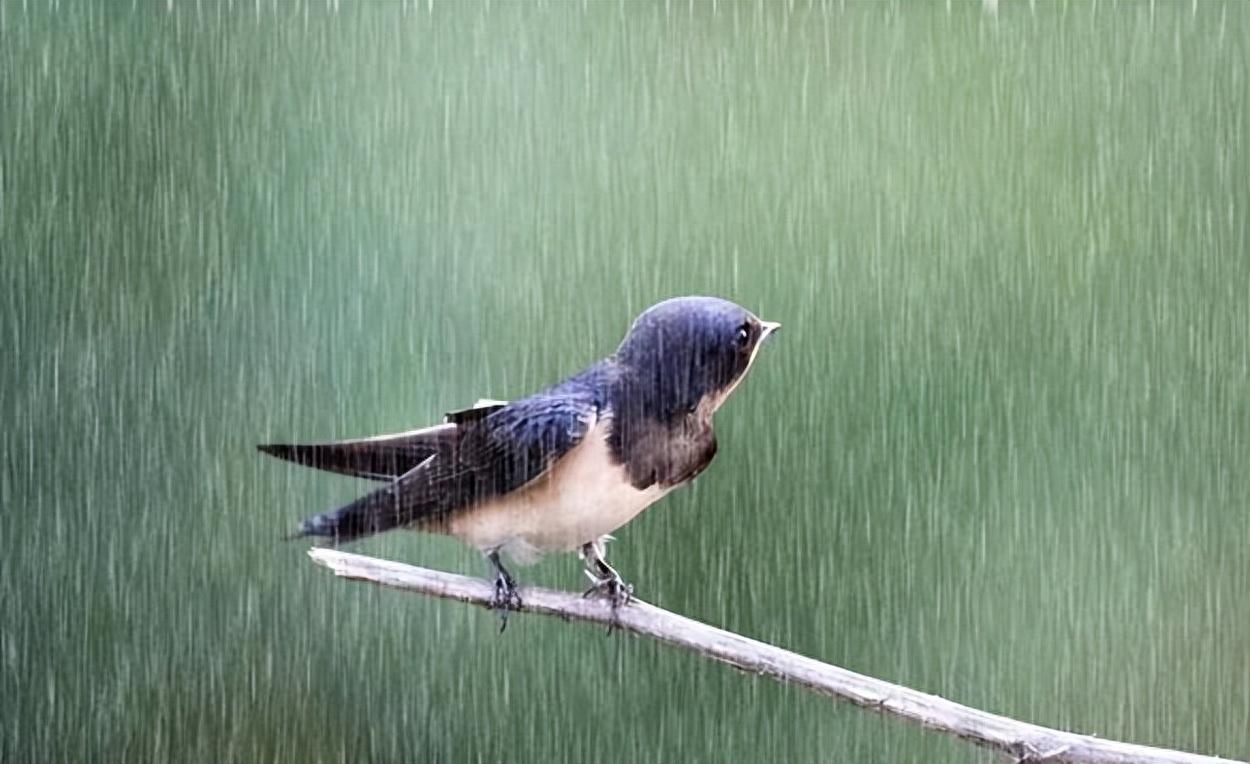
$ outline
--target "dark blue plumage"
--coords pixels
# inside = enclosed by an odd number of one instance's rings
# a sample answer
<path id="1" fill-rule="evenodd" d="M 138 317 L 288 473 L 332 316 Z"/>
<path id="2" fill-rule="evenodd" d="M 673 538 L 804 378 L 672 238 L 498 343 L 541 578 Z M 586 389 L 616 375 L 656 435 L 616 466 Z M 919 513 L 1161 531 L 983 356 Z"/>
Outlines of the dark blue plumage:
<path id="1" fill-rule="evenodd" d="M 302 535 L 329 537 L 341 542 L 415 524 L 432 531 L 452 512 L 510 492 L 533 480 L 582 439 L 595 415 L 605 405 L 607 365 L 601 362 L 546 390 L 499 407 L 489 415 L 460 428 L 458 438 L 444 438 L 429 458 L 401 475 L 389 485 L 333 511 L 305 519 L 299 528 Z"/>

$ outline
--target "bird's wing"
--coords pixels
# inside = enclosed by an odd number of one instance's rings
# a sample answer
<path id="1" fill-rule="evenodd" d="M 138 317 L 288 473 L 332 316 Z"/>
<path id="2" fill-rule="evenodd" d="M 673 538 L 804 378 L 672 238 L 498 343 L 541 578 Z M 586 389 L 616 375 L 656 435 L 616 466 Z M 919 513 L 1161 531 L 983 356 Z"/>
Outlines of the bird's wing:
<path id="1" fill-rule="evenodd" d="M 464 427 L 482 419 L 505 406 L 505 402 L 482 399 L 470 408 L 447 413 L 443 424 L 403 432 L 363 438 L 307 444 L 268 444 L 257 446 L 262 452 L 307 466 L 341 474 L 383 481 L 394 481 L 434 455 L 451 449 L 461 436 Z"/>
<path id="2" fill-rule="evenodd" d="M 343 507 L 305 520 L 300 527 L 301 535 L 323 536 L 345 541 L 416 523 L 435 523 L 458 510 L 510 493 L 543 476 L 546 472 L 582 440 L 598 420 L 598 406 L 592 394 L 552 390 L 504 406 L 464 428 L 452 447 L 432 455 L 388 486 L 372 492 Z"/>
<path id="3" fill-rule="evenodd" d="M 459 437 L 459 427 L 455 424 L 442 424 L 405 432 L 366 438 L 306 444 L 259 444 L 258 449 L 273 456 L 322 470 L 358 477 L 384 481 L 393 481 L 452 443 Z"/>
<path id="4" fill-rule="evenodd" d="M 508 401 L 503 401 L 491 399 L 479 399 L 472 407 L 465 409 L 449 412 L 444 416 L 444 421 L 464 426 L 478 421 L 508 405 Z"/>

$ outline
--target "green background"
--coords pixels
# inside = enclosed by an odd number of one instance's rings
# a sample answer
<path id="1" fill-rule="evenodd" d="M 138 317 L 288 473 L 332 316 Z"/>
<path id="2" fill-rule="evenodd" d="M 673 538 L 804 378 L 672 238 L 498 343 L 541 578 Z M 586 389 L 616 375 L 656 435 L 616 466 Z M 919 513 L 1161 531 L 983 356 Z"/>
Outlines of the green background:
<path id="1" fill-rule="evenodd" d="M 363 435 L 422 425 L 481 396 L 516 398 L 610 352 L 637 311 L 675 293 L 719 293 L 786 325 L 717 419 L 721 455 L 705 475 L 619 531 L 612 557 L 646 600 L 846 667 L 1024 720 L 1144 743 L 1244 757 L 1250 717 L 1250 536 L 1248 498 L 1247 20 L 1247 3 L 1004 3 L 995 17 L 975 3 L 665 3 L 354 5 L 313 2 L 25 3 L 0 2 L 0 410 L 3 416 L 0 554 L 0 757 L 6 760 L 349 761 L 982 761 L 966 744 L 626 636 L 522 615 L 502 637 L 488 612 L 335 580 L 280 537 L 301 517 L 354 497 L 365 485 L 263 458 L 255 442 Z M 479 575 L 481 558 L 447 538 L 393 534 L 356 545 L 355 550 Z M 581 586 L 577 560 L 559 555 L 520 572 L 529 583 Z"/>

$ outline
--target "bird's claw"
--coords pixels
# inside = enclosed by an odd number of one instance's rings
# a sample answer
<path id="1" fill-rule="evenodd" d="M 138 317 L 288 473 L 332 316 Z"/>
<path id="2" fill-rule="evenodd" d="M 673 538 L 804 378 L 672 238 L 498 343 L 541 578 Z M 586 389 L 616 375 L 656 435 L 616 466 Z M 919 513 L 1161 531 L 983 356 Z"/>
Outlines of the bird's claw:
<path id="1" fill-rule="evenodd" d="M 608 599 L 614 611 L 627 604 L 633 599 L 633 586 L 627 583 L 618 575 L 614 575 L 601 578 L 594 577 L 588 573 L 593 585 L 584 593 L 583 597 L 588 597 L 592 595 L 598 595 Z"/>
<path id="2" fill-rule="evenodd" d="M 501 634 L 506 628 L 509 611 L 517 611 L 521 609 L 522 601 L 515 583 L 501 576 L 496 579 L 494 594 L 489 605 L 490 609 L 498 612 L 501 620 L 500 630 Z"/>

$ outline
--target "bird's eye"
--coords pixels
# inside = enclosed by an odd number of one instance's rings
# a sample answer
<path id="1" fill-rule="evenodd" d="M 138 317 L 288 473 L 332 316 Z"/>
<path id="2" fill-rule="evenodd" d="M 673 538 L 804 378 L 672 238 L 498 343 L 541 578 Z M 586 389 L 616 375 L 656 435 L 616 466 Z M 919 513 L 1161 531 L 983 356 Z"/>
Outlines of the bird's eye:
<path id="1" fill-rule="evenodd" d="M 744 350 L 749 344 L 751 335 L 749 324 L 743 323 L 737 330 L 734 341 L 735 347 L 740 350 Z"/>

